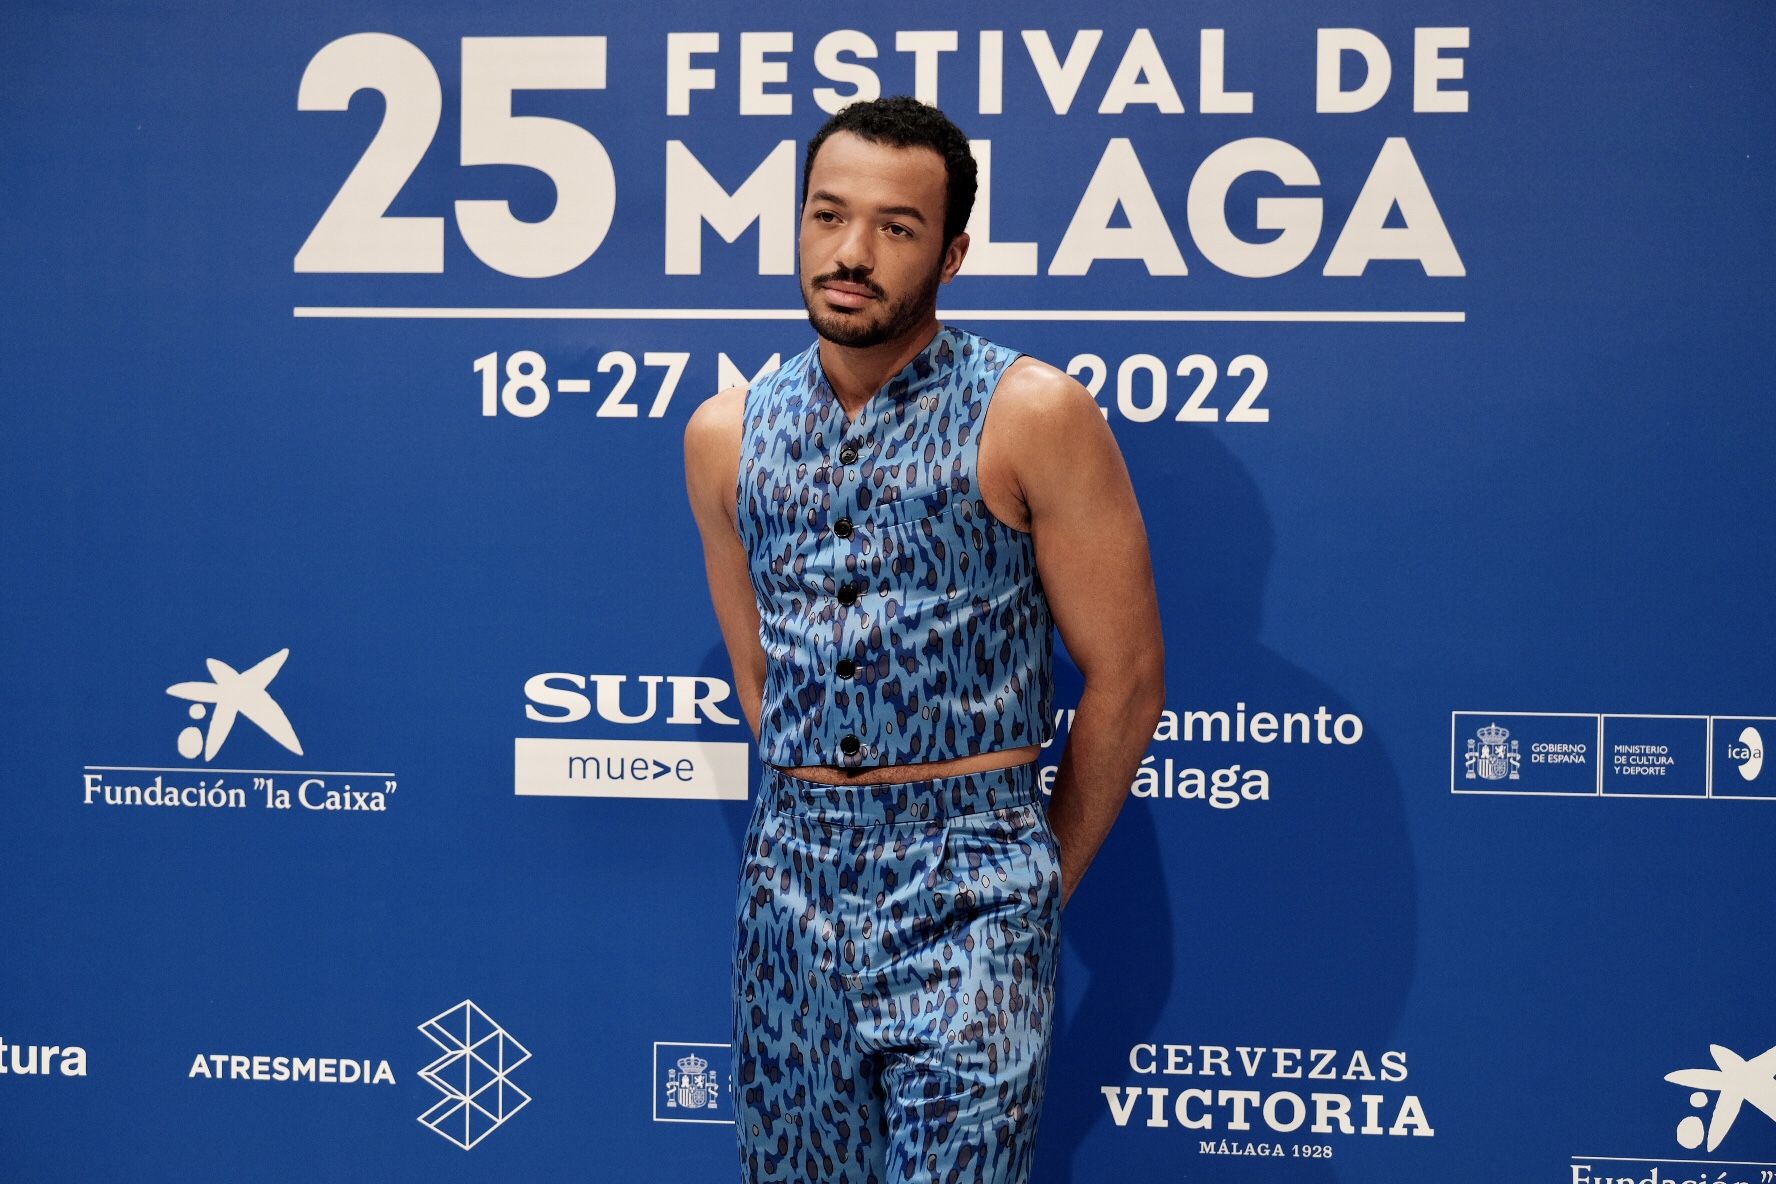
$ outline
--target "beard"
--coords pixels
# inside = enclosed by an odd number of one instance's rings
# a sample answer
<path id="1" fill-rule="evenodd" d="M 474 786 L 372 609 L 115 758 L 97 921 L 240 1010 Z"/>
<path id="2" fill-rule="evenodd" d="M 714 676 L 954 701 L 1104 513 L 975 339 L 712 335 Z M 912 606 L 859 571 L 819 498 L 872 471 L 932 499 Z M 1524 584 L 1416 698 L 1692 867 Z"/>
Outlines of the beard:
<path id="1" fill-rule="evenodd" d="M 869 278 L 842 271 L 816 276 L 811 285 L 803 285 L 802 296 L 810 323 L 819 336 L 838 345 L 853 348 L 868 348 L 890 341 L 904 334 L 924 320 L 934 309 L 941 280 L 942 258 L 914 292 L 896 300 L 885 299 L 886 294 Z M 817 311 L 815 305 L 820 285 L 828 281 L 858 284 L 869 288 L 876 298 L 877 305 L 867 305 L 855 310 Z M 871 310 L 883 304 L 874 318 L 869 317 Z"/>

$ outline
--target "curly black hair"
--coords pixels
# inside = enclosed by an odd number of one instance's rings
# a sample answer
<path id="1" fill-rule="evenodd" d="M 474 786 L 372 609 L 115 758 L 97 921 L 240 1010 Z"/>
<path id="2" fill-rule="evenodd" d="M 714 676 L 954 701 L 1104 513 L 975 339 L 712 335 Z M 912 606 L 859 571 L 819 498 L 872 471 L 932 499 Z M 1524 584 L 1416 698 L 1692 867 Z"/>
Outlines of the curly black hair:
<path id="1" fill-rule="evenodd" d="M 823 141 L 835 131 L 848 131 L 867 141 L 898 147 L 929 147 L 944 159 L 947 180 L 944 237 L 945 246 L 966 229 L 977 192 L 977 167 L 966 135 L 939 109 L 910 96 L 902 95 L 850 103 L 829 118 L 809 141 L 805 155 L 802 190 L 804 207 L 813 161 Z"/>

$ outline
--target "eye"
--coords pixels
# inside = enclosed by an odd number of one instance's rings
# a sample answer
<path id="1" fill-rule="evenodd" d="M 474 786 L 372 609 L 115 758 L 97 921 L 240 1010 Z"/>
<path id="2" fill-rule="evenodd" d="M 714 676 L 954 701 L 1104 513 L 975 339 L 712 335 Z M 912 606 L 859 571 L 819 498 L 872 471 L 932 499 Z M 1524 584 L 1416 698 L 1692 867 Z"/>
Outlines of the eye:
<path id="1" fill-rule="evenodd" d="M 888 227 L 891 231 L 895 231 L 904 236 L 910 236 L 911 232 L 905 227 L 899 224 L 889 224 Z"/>
<path id="2" fill-rule="evenodd" d="M 815 212 L 813 216 L 815 220 L 819 221 L 829 217 L 837 217 L 831 210 L 820 210 Z"/>

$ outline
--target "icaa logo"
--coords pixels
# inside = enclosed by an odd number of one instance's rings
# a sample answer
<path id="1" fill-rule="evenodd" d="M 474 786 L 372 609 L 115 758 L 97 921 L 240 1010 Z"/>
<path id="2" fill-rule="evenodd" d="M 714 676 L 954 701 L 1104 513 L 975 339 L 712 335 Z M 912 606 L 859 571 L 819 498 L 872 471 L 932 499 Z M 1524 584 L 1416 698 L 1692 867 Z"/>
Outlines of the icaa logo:
<path id="1" fill-rule="evenodd" d="M 1727 748 L 1727 756 L 1737 764 L 1737 770 L 1742 779 L 1748 782 L 1757 780 L 1764 762 L 1764 744 L 1760 733 L 1755 727 L 1747 726 L 1741 731 L 1736 744 L 1730 742 Z"/>

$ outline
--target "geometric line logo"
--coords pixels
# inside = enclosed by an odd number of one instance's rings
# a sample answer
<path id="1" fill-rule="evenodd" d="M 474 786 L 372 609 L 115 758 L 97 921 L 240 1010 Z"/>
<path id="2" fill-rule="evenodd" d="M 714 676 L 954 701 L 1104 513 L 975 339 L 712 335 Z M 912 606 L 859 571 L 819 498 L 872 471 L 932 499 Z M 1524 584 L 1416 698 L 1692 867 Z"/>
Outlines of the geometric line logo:
<path id="1" fill-rule="evenodd" d="M 507 1074 L 531 1057 L 531 1053 L 468 999 L 420 1024 L 418 1029 L 443 1050 L 444 1054 L 420 1071 L 420 1076 L 446 1096 L 418 1118 L 420 1122 L 467 1151 L 530 1102 L 530 1096 L 507 1079 Z"/>

